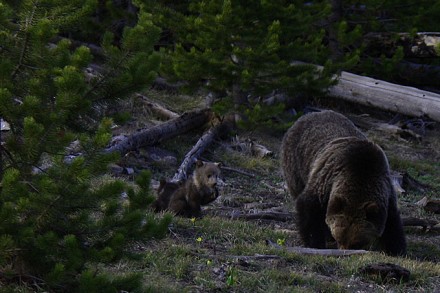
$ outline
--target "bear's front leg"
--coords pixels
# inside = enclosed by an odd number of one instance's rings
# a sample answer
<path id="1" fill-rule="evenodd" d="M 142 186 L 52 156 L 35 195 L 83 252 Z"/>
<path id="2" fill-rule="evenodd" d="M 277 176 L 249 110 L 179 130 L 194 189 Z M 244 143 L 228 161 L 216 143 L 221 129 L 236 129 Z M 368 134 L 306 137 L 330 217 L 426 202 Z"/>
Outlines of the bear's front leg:
<path id="1" fill-rule="evenodd" d="M 297 219 L 297 224 L 299 231 L 301 237 L 303 242 L 306 247 L 319 248 L 326 248 L 326 234 L 328 229 L 325 222 L 325 210 L 322 208 L 318 197 L 310 194 L 303 191 L 297 199 L 296 203 Z"/>
<path id="2" fill-rule="evenodd" d="M 384 231 L 380 239 L 380 244 L 382 248 L 387 254 L 394 255 L 402 255 L 406 254 L 406 239 L 404 234 L 402 221 L 397 206 L 395 197 L 389 200 L 388 214 L 387 219 Z"/>

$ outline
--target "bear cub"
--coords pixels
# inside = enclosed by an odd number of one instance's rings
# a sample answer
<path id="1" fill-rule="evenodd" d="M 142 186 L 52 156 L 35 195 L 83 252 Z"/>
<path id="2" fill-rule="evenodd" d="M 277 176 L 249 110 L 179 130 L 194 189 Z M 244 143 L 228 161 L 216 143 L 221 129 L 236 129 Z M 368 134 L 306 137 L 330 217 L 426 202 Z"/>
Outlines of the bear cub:
<path id="1" fill-rule="evenodd" d="M 220 163 L 215 163 L 205 162 L 198 160 L 194 171 L 191 177 L 189 178 L 182 184 L 161 180 L 161 181 L 158 191 L 158 199 L 152 204 L 156 212 L 167 210 L 177 215 L 188 217 L 201 217 L 201 206 L 208 204 L 216 199 L 219 194 L 217 187 L 220 174 Z"/>
<path id="2" fill-rule="evenodd" d="M 378 249 L 392 255 L 406 254 L 406 242 L 401 219 L 397 204 L 397 197 L 392 183 L 387 159 L 381 148 L 366 138 L 349 119 L 331 110 L 303 115 L 285 134 L 281 148 L 281 164 L 289 192 L 296 200 L 297 224 L 301 238 L 307 247 L 325 248 L 327 241 L 336 240 L 339 249 Z"/>

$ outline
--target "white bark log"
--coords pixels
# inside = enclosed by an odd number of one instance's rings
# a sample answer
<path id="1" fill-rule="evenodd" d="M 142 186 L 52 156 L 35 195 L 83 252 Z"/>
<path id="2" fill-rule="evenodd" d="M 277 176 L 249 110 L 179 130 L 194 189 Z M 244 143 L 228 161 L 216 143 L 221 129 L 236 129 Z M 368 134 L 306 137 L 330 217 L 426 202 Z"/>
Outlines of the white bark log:
<path id="1" fill-rule="evenodd" d="M 430 92 L 411 87 L 399 85 L 368 77 L 361 76 L 346 72 L 342 72 L 339 78 L 339 83 L 329 89 L 329 95 L 353 102 L 403 114 L 416 117 L 425 116 L 440 122 L 440 94 Z"/>

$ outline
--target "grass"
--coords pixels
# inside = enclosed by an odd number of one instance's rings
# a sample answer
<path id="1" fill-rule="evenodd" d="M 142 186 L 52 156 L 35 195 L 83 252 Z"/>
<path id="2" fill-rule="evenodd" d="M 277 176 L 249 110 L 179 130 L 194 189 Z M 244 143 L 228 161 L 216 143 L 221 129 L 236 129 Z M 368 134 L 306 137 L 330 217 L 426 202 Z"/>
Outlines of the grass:
<path id="1" fill-rule="evenodd" d="M 384 292 L 388 290 L 395 292 L 431 292 L 440 287 L 440 267 L 439 263 L 408 258 L 391 257 L 377 252 L 347 257 L 306 256 L 288 252 L 281 249 L 275 249 L 266 245 L 265 240 L 270 239 L 274 241 L 288 237 L 285 233 L 280 232 L 249 222 L 222 219 L 208 216 L 194 222 L 189 219 L 175 218 L 168 237 L 164 239 L 142 244 L 145 251 L 143 259 L 134 263 L 124 265 L 122 270 L 138 271 L 145 275 L 145 285 L 153 291 L 159 289 L 164 292 L 349 292 L 360 284 L 371 292 Z M 411 270 L 411 277 L 408 283 L 385 283 L 381 280 L 359 274 L 359 269 L 370 263 L 390 262 Z M 262 255 L 268 256 L 259 258 Z"/>
<path id="2" fill-rule="evenodd" d="M 260 159 L 223 147 L 227 141 L 212 146 L 204 154 L 209 160 L 221 162 L 225 165 L 252 173 L 255 177 L 227 171 L 222 172 L 225 183 L 221 191 L 221 197 L 206 209 L 204 218 L 195 220 L 175 217 L 165 238 L 133 243 L 130 249 L 140 252 L 142 257 L 138 259 L 125 259 L 116 264 L 101 269 L 116 275 L 132 272 L 142 273 L 146 292 L 322 292 L 438 292 L 440 288 L 440 240 L 437 232 L 425 232 L 418 228 L 405 228 L 408 242 L 408 255 L 404 257 L 391 257 L 378 252 L 342 257 L 311 256 L 293 253 L 267 245 L 267 240 L 286 246 L 302 245 L 293 222 L 231 220 L 223 211 L 248 213 L 261 210 L 264 204 L 270 204 L 283 211 L 293 211 L 293 201 L 283 189 L 283 181 L 279 167 L 279 147 L 282 137 L 254 132 L 239 133 L 243 137 L 255 139 L 276 153 L 270 158 Z M 403 215 L 440 220 L 438 215 L 431 215 L 413 204 L 424 196 L 437 197 L 440 189 L 440 165 L 428 157 L 415 161 L 421 151 L 425 156 L 431 152 L 411 144 L 400 147 L 404 142 L 393 140 L 385 147 L 392 168 L 401 172 L 406 171 L 414 178 L 433 187 L 429 193 L 408 192 L 399 196 L 399 203 Z M 396 264 L 409 270 L 411 274 L 408 283 L 388 282 L 377 277 L 362 275 L 359 270 L 367 265 L 384 262 Z M 160 92 L 152 92 L 148 97 L 179 113 L 198 107 L 203 104 L 203 96 L 192 98 L 181 95 L 167 95 Z M 200 131 L 194 131 L 163 143 L 160 147 L 175 153 L 179 163 L 201 135 Z M 129 111 L 135 120 L 134 128 L 151 124 L 146 113 L 135 113 L 143 110 L 139 100 L 135 100 Z M 154 178 L 170 177 L 179 166 L 151 165 Z M 24 285 L 6 289 L 0 287 L 0 292 L 33 292 Z M 246 204 L 256 204 L 252 210 L 246 208 Z M 401 149 L 414 152 L 410 154 L 402 153 Z M 382 137 L 382 141 L 385 145 L 388 140 Z"/>

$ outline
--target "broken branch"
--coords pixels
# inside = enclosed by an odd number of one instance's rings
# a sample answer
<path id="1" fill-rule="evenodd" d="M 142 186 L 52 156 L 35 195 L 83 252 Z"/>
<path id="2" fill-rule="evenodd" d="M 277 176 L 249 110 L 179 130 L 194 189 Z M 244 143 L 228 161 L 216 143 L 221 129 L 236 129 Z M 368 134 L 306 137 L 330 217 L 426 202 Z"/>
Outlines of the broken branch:
<path id="1" fill-rule="evenodd" d="M 109 153 L 112 152 L 117 152 L 124 155 L 130 151 L 136 150 L 142 147 L 154 145 L 163 141 L 171 138 L 203 125 L 212 119 L 213 115 L 212 111 L 209 109 L 203 109 L 184 113 L 181 116 L 140 132 L 134 134 L 126 138 L 119 143 L 106 149 L 105 152 Z"/>

